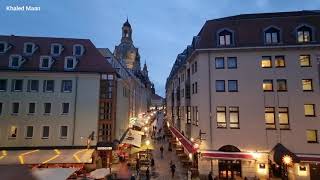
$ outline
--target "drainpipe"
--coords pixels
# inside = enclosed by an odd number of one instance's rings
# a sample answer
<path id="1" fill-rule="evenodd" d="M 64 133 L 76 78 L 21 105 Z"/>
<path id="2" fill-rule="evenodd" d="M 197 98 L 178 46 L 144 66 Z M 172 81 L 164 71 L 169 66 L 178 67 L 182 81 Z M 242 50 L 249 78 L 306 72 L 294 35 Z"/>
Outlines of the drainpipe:
<path id="1" fill-rule="evenodd" d="M 74 113 L 73 118 L 73 129 L 72 144 L 74 147 L 75 143 L 75 129 L 76 117 L 76 113 L 77 99 L 78 83 L 78 76 L 76 77 L 75 86 L 75 94 L 74 98 L 75 96 L 74 101 L 74 111 L 73 115 Z"/>
<path id="2" fill-rule="evenodd" d="M 210 131 L 210 143 L 212 148 L 213 146 L 213 139 L 212 135 L 213 137 L 212 128 L 212 105 L 211 100 L 212 96 L 211 92 L 212 94 L 211 87 L 212 87 L 211 82 L 211 65 L 210 54 L 208 51 L 208 65 L 209 81 L 209 88 L 208 86 L 209 93 L 209 115 Z M 211 171 L 213 171 L 213 162 L 211 159 L 210 163 L 211 167 Z"/>

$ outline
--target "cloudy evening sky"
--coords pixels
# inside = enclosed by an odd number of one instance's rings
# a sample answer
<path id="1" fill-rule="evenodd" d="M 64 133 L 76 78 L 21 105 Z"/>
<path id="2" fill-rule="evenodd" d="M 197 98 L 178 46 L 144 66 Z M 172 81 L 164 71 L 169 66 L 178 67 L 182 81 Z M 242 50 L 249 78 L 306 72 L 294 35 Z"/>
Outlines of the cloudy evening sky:
<path id="1" fill-rule="evenodd" d="M 193 36 L 197 34 L 206 20 L 227 16 L 248 13 L 303 10 L 313 10 L 320 9 L 320 0 L 207 0 L 161 0 L 157 1 L 151 0 L 0 0 L 0 34 L 9 35 L 46 36 L 61 37 L 84 38 L 91 39 L 97 47 L 106 47 L 113 51 L 115 45 L 119 44 L 121 36 L 121 28 L 127 16 L 128 16 L 133 29 L 133 37 L 135 46 L 139 48 L 141 57 L 141 64 L 146 60 L 148 65 L 151 79 L 156 84 L 156 91 L 163 96 L 165 92 L 164 88 L 165 82 L 176 56 L 191 42 Z M 41 12 L 9 12 L 4 9 L 9 5 L 26 5 L 41 6 Z"/>

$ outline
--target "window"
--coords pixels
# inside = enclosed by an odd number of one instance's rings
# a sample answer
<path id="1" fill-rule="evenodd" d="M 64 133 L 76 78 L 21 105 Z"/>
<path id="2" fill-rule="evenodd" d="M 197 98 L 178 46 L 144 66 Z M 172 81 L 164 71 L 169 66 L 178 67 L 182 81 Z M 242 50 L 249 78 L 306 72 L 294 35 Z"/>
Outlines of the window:
<path id="1" fill-rule="evenodd" d="M 70 57 L 66 57 L 65 60 L 64 69 L 67 70 L 73 70 L 75 67 L 77 63 L 75 62 L 77 62 L 75 57 L 74 57 L 68 56 Z"/>
<path id="2" fill-rule="evenodd" d="M 44 103 L 44 114 L 50 114 L 51 112 L 51 103 Z"/>
<path id="3" fill-rule="evenodd" d="M 265 118 L 266 128 L 269 129 L 274 129 L 276 128 L 275 121 L 275 111 L 274 107 L 265 107 Z"/>
<path id="4" fill-rule="evenodd" d="M 194 73 L 198 72 L 197 71 L 197 61 L 195 61 L 194 66 Z"/>
<path id="5" fill-rule="evenodd" d="M 53 62 L 52 59 L 52 57 L 48 56 L 41 56 L 40 59 L 40 69 L 46 69 L 44 70 L 50 69 L 51 66 Z"/>
<path id="6" fill-rule="evenodd" d="M 305 116 L 314 117 L 315 115 L 315 105 L 313 104 L 304 104 L 304 112 Z"/>
<path id="7" fill-rule="evenodd" d="M 216 80 L 216 92 L 225 92 L 225 81 L 223 80 Z"/>
<path id="8" fill-rule="evenodd" d="M 190 124 L 191 122 L 191 107 L 189 106 L 187 106 L 187 124 Z"/>
<path id="9" fill-rule="evenodd" d="M 230 123 L 230 127 L 231 129 L 236 128 L 234 129 L 239 128 L 239 107 L 229 107 Z"/>
<path id="10" fill-rule="evenodd" d="M 44 91 L 45 92 L 54 92 L 54 80 L 45 80 L 43 86 L 44 84 L 44 89 L 43 87 Z"/>
<path id="11" fill-rule="evenodd" d="M 301 68 L 302 67 L 311 67 L 311 64 L 310 55 L 300 55 L 299 58 Z"/>
<path id="12" fill-rule="evenodd" d="M 280 68 L 285 67 L 285 57 L 283 56 L 275 56 L 275 66 L 276 68 Z"/>
<path id="13" fill-rule="evenodd" d="M 17 136 L 17 127 L 15 126 L 11 126 L 9 130 L 9 138 L 16 138 Z"/>
<path id="14" fill-rule="evenodd" d="M 238 90 L 238 81 L 236 80 L 228 80 L 228 91 L 231 92 L 237 92 Z"/>
<path id="15" fill-rule="evenodd" d="M 18 79 L 14 79 L 13 81 L 12 79 L 12 91 L 16 91 L 16 92 L 24 90 L 23 89 L 23 80 Z"/>
<path id="16" fill-rule="evenodd" d="M 61 126 L 60 129 L 60 137 L 63 138 L 67 138 L 68 134 L 68 126 Z"/>
<path id="17" fill-rule="evenodd" d="M 62 80 L 62 92 L 72 92 L 72 80 Z"/>
<path id="18" fill-rule="evenodd" d="M 195 83 L 195 94 L 197 94 L 198 90 L 198 85 L 196 81 Z"/>
<path id="19" fill-rule="evenodd" d="M 273 91 L 273 80 L 263 80 L 263 90 L 266 91 Z"/>
<path id="20" fill-rule="evenodd" d="M 228 69 L 236 69 L 237 67 L 237 58 L 235 57 L 228 57 L 227 62 Z"/>
<path id="21" fill-rule="evenodd" d="M 219 35 L 219 45 L 222 46 L 227 46 L 233 44 L 233 36 L 232 32 L 231 32 L 227 30 L 224 30 L 220 32 Z"/>
<path id="22" fill-rule="evenodd" d="M 28 92 L 38 92 L 39 90 L 39 80 L 28 80 L 28 83 L 27 88 Z"/>
<path id="23" fill-rule="evenodd" d="M 317 130 L 307 130 L 306 132 L 307 138 L 307 142 L 310 143 L 318 143 L 317 132 Z"/>
<path id="24" fill-rule="evenodd" d="M 33 130 L 34 130 L 33 126 L 27 126 L 26 129 L 26 138 L 28 139 L 33 137 Z"/>
<path id="25" fill-rule="evenodd" d="M 0 42 L 0 53 L 5 53 L 6 52 L 8 43 L 4 42 Z"/>
<path id="26" fill-rule="evenodd" d="M 216 111 L 217 117 L 217 127 L 220 128 L 227 128 L 226 115 L 226 107 L 222 106 L 218 106 L 216 109 L 217 113 Z"/>
<path id="27" fill-rule="evenodd" d="M 27 54 L 33 54 L 36 49 L 36 47 L 34 43 L 24 43 L 24 53 Z"/>
<path id="28" fill-rule="evenodd" d="M 9 67 L 12 68 L 19 68 L 22 63 L 23 63 L 22 58 L 22 56 L 20 55 L 12 55 L 10 56 Z"/>
<path id="29" fill-rule="evenodd" d="M 285 79 L 278 79 L 277 82 L 277 91 L 287 91 L 287 83 Z"/>
<path id="30" fill-rule="evenodd" d="M 7 89 L 7 80 L 5 79 L 0 79 L 0 91 L 6 91 Z"/>
<path id="31" fill-rule="evenodd" d="M 2 115 L 3 109 L 3 103 L 0 102 L 0 115 Z"/>
<path id="32" fill-rule="evenodd" d="M 261 67 L 264 68 L 271 68 L 272 67 L 272 63 L 271 56 L 263 56 L 261 62 Z"/>
<path id="33" fill-rule="evenodd" d="M 198 126 L 199 124 L 199 119 L 198 108 L 196 105 L 195 110 L 195 125 Z"/>
<path id="34" fill-rule="evenodd" d="M 218 69 L 224 69 L 224 58 L 222 57 L 218 57 L 216 58 L 215 59 L 215 68 Z"/>
<path id="35" fill-rule="evenodd" d="M 51 44 L 51 54 L 55 56 L 60 55 L 63 49 L 61 44 L 53 43 L 55 44 Z"/>
<path id="36" fill-rule="evenodd" d="M 303 26 L 297 29 L 297 34 L 298 42 L 302 43 L 304 42 L 308 42 L 312 41 L 312 29 L 310 27 L 306 26 Z"/>
<path id="37" fill-rule="evenodd" d="M 280 129 L 287 129 L 291 128 L 289 126 L 289 120 L 288 107 L 279 107 L 278 110 L 278 114 Z"/>
<path id="38" fill-rule="evenodd" d="M 77 44 L 78 45 L 74 45 L 73 48 L 73 55 L 76 56 L 82 56 L 84 52 L 84 48 L 83 45 Z"/>
<path id="39" fill-rule="evenodd" d="M 50 130 L 49 126 L 43 126 L 42 131 L 42 138 L 44 139 L 48 139 L 49 137 L 49 128 Z"/>
<path id="40" fill-rule="evenodd" d="M 302 87 L 303 91 L 313 91 L 312 79 L 302 79 Z"/>
<path id="41" fill-rule="evenodd" d="M 34 103 L 29 103 L 29 107 L 28 112 L 30 114 L 34 114 L 35 112 L 36 104 Z"/>
<path id="42" fill-rule="evenodd" d="M 62 114 L 68 114 L 69 112 L 69 103 L 62 103 Z"/>
<path id="43" fill-rule="evenodd" d="M 13 102 L 15 103 L 12 103 L 12 114 L 18 114 L 19 112 L 19 105 L 21 105 L 17 102 Z"/>
<path id="44" fill-rule="evenodd" d="M 272 44 L 279 43 L 280 41 L 280 31 L 277 29 L 272 27 L 268 29 L 265 32 L 265 43 L 268 44 Z"/>

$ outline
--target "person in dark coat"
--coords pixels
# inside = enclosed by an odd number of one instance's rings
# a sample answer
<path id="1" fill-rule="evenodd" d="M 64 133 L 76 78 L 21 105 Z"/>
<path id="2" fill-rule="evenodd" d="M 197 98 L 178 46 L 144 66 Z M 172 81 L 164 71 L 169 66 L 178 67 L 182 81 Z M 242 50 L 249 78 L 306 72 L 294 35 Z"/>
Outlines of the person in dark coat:
<path id="1" fill-rule="evenodd" d="M 161 155 L 161 159 L 163 159 L 163 153 L 164 149 L 162 145 L 161 145 L 160 149 Z"/>
<path id="2" fill-rule="evenodd" d="M 155 163 L 153 157 L 151 160 L 151 167 L 154 167 Z"/>
<path id="3" fill-rule="evenodd" d="M 172 163 L 171 167 L 169 168 L 171 168 L 172 178 L 174 178 L 175 171 L 176 167 L 175 164 Z"/>
<path id="4" fill-rule="evenodd" d="M 210 171 L 208 175 L 208 180 L 213 180 L 212 173 L 212 171 Z"/>
<path id="5" fill-rule="evenodd" d="M 149 180 L 150 180 L 150 175 L 149 166 L 146 171 L 146 179 Z"/>

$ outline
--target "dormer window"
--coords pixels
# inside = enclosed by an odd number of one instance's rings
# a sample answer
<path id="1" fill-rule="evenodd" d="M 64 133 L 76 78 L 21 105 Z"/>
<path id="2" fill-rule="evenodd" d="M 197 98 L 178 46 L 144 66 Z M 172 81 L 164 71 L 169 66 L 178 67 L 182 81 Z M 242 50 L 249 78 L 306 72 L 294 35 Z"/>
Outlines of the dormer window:
<path id="1" fill-rule="evenodd" d="M 51 43 L 51 55 L 55 56 L 59 56 L 62 52 L 63 50 L 63 46 L 62 45 L 57 43 L 53 43 L 52 45 Z"/>
<path id="2" fill-rule="evenodd" d="M 312 37 L 312 28 L 308 26 L 304 25 L 298 28 L 297 29 L 297 39 L 299 43 L 308 42 L 312 41 L 313 40 Z"/>
<path id="3" fill-rule="evenodd" d="M 22 56 L 20 55 L 11 55 L 10 57 L 9 64 L 9 68 L 17 69 L 23 64 L 24 60 Z"/>
<path id="4" fill-rule="evenodd" d="M 28 43 L 24 43 L 24 54 L 32 55 L 37 49 L 38 48 L 34 43 L 26 42 Z"/>
<path id="5" fill-rule="evenodd" d="M 6 53 L 12 46 L 6 42 L 0 42 L 0 53 Z"/>
<path id="6" fill-rule="evenodd" d="M 77 61 L 76 57 L 70 56 L 66 57 L 65 56 L 65 60 L 64 69 L 67 70 L 71 70 L 75 69 L 77 62 Z"/>
<path id="7" fill-rule="evenodd" d="M 76 56 L 82 56 L 84 52 L 84 48 L 83 45 L 77 44 L 73 46 L 73 55 Z"/>
<path id="8" fill-rule="evenodd" d="M 52 64 L 53 64 L 53 60 L 51 56 L 41 56 L 40 59 L 40 69 L 50 69 Z"/>
<path id="9" fill-rule="evenodd" d="M 266 44 L 276 44 L 280 42 L 280 30 L 276 28 L 272 27 L 269 28 L 264 31 L 264 40 Z"/>
<path id="10" fill-rule="evenodd" d="M 225 30 L 220 31 L 218 34 L 219 39 L 217 40 L 219 40 L 219 44 L 217 45 L 222 46 L 228 46 L 233 44 L 233 32 L 230 31 L 225 29 Z"/>

